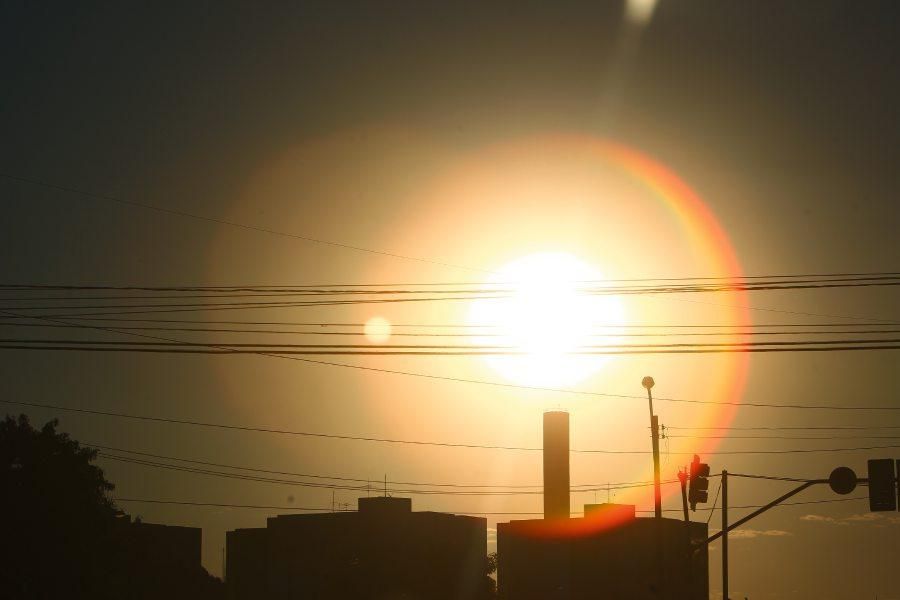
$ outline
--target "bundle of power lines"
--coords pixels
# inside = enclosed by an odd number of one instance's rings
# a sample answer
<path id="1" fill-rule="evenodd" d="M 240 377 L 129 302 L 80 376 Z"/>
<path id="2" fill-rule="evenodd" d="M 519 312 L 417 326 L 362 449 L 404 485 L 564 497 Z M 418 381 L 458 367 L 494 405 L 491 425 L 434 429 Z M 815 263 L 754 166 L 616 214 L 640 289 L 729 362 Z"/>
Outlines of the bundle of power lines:
<path id="1" fill-rule="evenodd" d="M 471 356 L 524 354 L 524 350 L 502 342 L 505 336 L 494 326 L 451 323 L 393 323 L 392 343 L 376 343 L 366 338 L 365 323 L 310 320 L 234 320 L 183 318 L 184 313 L 217 313 L 254 310 L 296 310 L 378 304 L 450 302 L 508 298 L 518 293 L 514 283 L 455 283 L 322 284 L 297 286 L 146 286 L 0 285 L 0 325 L 7 332 L 38 332 L 40 336 L 1 335 L 0 349 L 21 350 L 211 354 L 269 354 L 305 356 Z M 900 321 L 857 316 L 829 315 L 766 308 L 766 312 L 833 317 L 829 322 L 753 324 L 643 324 L 595 326 L 588 333 L 589 341 L 570 352 L 577 355 L 808 352 L 900 350 Z M 893 273 L 836 273 L 826 274 L 745 277 L 737 279 L 709 278 L 578 282 L 577 294 L 618 296 L 900 286 L 900 275 Z M 126 340 L 111 340 L 82 336 L 49 336 L 44 332 L 61 330 L 121 334 Z M 165 336 L 172 334 L 217 334 L 221 339 L 199 341 Z M 300 341 L 289 343 L 270 341 L 272 335 L 292 337 Z M 264 341 L 245 341 L 248 334 L 259 334 Z M 232 333 L 244 335 L 239 344 L 228 338 Z"/>

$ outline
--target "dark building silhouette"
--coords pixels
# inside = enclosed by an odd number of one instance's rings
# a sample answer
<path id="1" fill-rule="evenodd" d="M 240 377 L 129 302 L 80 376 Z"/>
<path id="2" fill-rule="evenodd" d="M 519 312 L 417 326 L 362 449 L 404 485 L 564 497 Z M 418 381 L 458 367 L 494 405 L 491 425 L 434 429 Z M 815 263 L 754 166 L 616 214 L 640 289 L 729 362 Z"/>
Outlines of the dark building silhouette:
<path id="1" fill-rule="evenodd" d="M 474 600 L 481 597 L 485 587 L 486 541 L 486 519 L 433 512 L 412 512 L 410 498 L 373 497 L 358 499 L 358 511 L 278 516 L 267 519 L 267 528 L 227 531 L 226 585 L 231 599 L 361 599 L 382 600 L 419 599 Z"/>
<path id="2" fill-rule="evenodd" d="M 705 546 L 693 554 L 691 541 L 706 540 L 708 528 L 705 523 L 692 522 L 689 526 L 677 519 L 635 518 L 634 506 L 620 505 L 587 505 L 585 509 L 586 517 L 557 520 L 524 520 L 498 524 L 498 597 L 505 600 L 583 600 L 600 598 L 645 600 L 706 600 L 708 596 L 708 558 Z M 661 583 L 657 583 L 658 575 L 656 551 L 658 540 L 661 548 Z"/>
<path id="3" fill-rule="evenodd" d="M 202 536 L 202 529 L 198 528 L 147 523 L 140 521 L 135 521 L 127 525 L 125 531 L 130 546 L 138 556 L 157 562 L 162 558 L 169 564 L 187 568 L 201 568 Z"/>
<path id="4" fill-rule="evenodd" d="M 569 469 L 569 416 L 567 412 L 553 411 L 544 414 L 544 519 L 512 521 L 498 524 L 498 597 L 504 600 L 584 600 L 600 598 L 639 600 L 706 600 L 708 596 L 708 558 L 705 544 L 695 552 L 693 542 L 707 539 L 706 523 L 688 523 L 673 519 L 636 518 L 635 506 L 615 504 L 591 504 L 584 506 L 584 518 L 570 518 Z"/>
<path id="5" fill-rule="evenodd" d="M 543 467 L 544 489 L 544 517 L 548 519 L 566 518 L 570 517 L 570 483 L 569 460 L 569 413 L 561 411 L 550 411 L 543 414 Z"/>
<path id="6" fill-rule="evenodd" d="M 201 564 L 202 529 L 196 528 L 148 523 L 138 520 L 132 521 L 128 515 L 121 514 L 117 519 L 115 556 L 108 563 L 102 577 L 105 582 L 115 581 L 109 594 L 90 594 L 83 597 L 112 598 L 128 598 L 136 600 L 154 600 L 164 598 L 168 600 L 188 600 L 223 599 L 225 590 L 221 581 L 209 575 Z"/>

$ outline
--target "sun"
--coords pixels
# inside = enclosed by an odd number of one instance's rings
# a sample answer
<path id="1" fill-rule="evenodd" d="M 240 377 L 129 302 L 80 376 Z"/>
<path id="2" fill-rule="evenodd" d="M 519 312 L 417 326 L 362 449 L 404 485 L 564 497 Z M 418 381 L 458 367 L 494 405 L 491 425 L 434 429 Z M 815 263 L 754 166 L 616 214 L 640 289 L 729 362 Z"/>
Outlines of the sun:
<path id="1" fill-rule="evenodd" d="M 537 386 L 571 385 L 582 381 L 597 371 L 609 357 L 579 354 L 595 346 L 612 343 L 624 321 L 624 310 L 620 298 L 603 293 L 603 275 L 587 263 L 568 253 L 544 252 L 528 255 L 509 263 L 494 273 L 488 282 L 488 289 L 503 290 L 502 297 L 478 299 L 472 302 L 468 315 L 468 324 L 473 330 L 473 340 L 476 344 L 507 347 L 517 355 L 486 357 L 487 362 L 509 381 L 522 385 Z"/>

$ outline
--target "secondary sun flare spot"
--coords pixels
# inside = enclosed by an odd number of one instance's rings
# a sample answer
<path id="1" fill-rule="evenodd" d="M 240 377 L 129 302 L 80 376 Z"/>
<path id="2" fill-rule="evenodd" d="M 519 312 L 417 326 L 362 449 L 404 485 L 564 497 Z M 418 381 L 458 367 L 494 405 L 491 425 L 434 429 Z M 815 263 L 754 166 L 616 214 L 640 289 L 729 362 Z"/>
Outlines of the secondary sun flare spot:
<path id="1" fill-rule="evenodd" d="M 615 338 L 616 328 L 624 325 L 624 312 L 621 301 L 614 296 L 588 293 L 602 285 L 602 275 L 588 264 L 569 254 L 546 252 L 526 256 L 505 266 L 488 282 L 490 286 L 510 291 L 505 297 L 475 300 L 470 307 L 468 322 L 477 329 L 473 336 L 476 344 L 507 347 L 519 355 L 486 357 L 487 362 L 507 379 L 519 384 L 540 386 L 576 384 L 594 373 L 607 360 L 604 356 L 575 354 L 591 346 L 611 343 Z"/>
<path id="2" fill-rule="evenodd" d="M 641 26 L 648 24 L 653 16 L 658 0 L 627 0 L 625 8 L 625 14 L 626 18 L 630 23 Z"/>
<path id="3" fill-rule="evenodd" d="M 364 326 L 364 332 L 366 337 L 371 343 L 378 344 L 383 344 L 390 340 L 392 329 L 391 323 L 385 318 L 378 315 L 367 320 Z"/>

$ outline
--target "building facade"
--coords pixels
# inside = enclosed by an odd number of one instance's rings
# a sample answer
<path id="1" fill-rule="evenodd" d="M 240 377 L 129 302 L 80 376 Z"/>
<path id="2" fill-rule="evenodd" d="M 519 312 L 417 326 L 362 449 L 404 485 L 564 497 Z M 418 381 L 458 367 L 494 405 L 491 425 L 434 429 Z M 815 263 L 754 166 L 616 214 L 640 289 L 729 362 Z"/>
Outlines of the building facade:
<path id="1" fill-rule="evenodd" d="M 707 524 L 671 519 L 635 518 L 634 507 L 625 505 L 595 505 L 586 507 L 584 518 L 512 521 L 498 524 L 498 597 L 503 600 L 581 600 L 612 599 L 649 600 L 708 600 L 708 559 L 706 546 L 695 547 L 693 543 L 707 539 Z"/>
<path id="2" fill-rule="evenodd" d="M 148 559 L 159 561 L 161 556 L 166 562 L 190 569 L 201 569 L 202 535 L 202 529 L 198 528 L 157 524 L 142 522 L 134 522 L 128 529 L 128 535 L 134 548 Z"/>
<path id="3" fill-rule="evenodd" d="M 359 498 L 358 511 L 277 516 L 268 519 L 266 528 L 227 531 L 226 581 L 231 599 L 297 599 L 322 600 L 342 599 L 401 600 L 478 600 L 485 590 L 486 538 L 486 519 L 433 512 L 413 512 L 409 498 Z"/>

